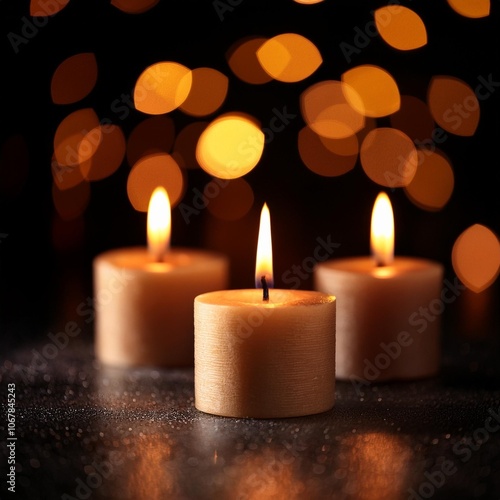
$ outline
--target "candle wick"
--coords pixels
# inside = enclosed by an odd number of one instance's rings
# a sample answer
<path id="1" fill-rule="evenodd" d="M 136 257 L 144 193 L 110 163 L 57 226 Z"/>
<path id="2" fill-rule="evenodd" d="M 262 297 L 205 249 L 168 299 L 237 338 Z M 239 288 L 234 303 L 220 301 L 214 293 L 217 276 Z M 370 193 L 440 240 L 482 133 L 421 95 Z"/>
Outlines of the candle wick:
<path id="1" fill-rule="evenodd" d="M 164 252 L 155 252 L 153 255 L 153 261 L 156 263 L 160 263 L 164 262 Z"/>
<path id="2" fill-rule="evenodd" d="M 268 301 L 269 299 L 269 290 L 265 275 L 261 277 L 261 282 L 263 289 L 263 299 L 264 301 Z"/>

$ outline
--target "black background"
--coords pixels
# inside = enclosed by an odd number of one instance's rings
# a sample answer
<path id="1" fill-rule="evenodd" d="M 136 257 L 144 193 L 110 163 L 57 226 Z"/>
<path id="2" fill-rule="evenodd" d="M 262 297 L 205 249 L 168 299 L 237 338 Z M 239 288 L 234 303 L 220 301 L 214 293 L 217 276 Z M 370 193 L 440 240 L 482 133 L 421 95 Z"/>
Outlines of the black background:
<path id="1" fill-rule="evenodd" d="M 19 135 L 25 139 L 29 160 L 29 175 L 18 191 L 1 188 L 0 233 L 8 235 L 0 243 L 0 313 L 3 339 L 12 345 L 40 337 L 76 316 L 76 306 L 92 294 L 92 260 L 99 252 L 116 247 L 145 244 L 145 215 L 134 210 L 127 197 L 126 182 L 130 166 L 125 162 L 111 177 L 91 184 L 91 201 L 81 221 L 65 223 L 69 244 L 55 249 L 51 233 L 56 215 L 51 196 L 53 137 L 59 122 L 72 111 L 92 106 L 100 117 L 120 125 L 126 136 L 147 116 L 133 109 L 119 116 L 111 104 L 123 94 L 131 94 L 137 77 L 150 64 L 169 59 L 193 68 L 209 65 L 230 77 L 229 92 L 223 107 L 208 120 L 228 110 L 252 113 L 265 127 L 273 116 L 273 108 L 298 115 L 268 143 L 257 167 L 245 177 L 254 189 L 255 202 L 251 211 L 239 222 L 219 222 L 206 209 L 186 224 L 177 208 L 173 210 L 173 245 L 199 247 L 223 251 L 231 257 L 231 287 L 252 288 L 254 259 L 260 210 L 265 201 L 271 209 L 276 287 L 285 286 L 280 276 L 312 254 L 319 236 L 340 243 L 336 257 L 369 253 L 369 222 L 374 199 L 381 189 L 365 175 L 360 165 L 341 177 L 325 178 L 312 173 L 300 162 L 296 136 L 304 125 L 299 106 L 300 93 L 318 80 L 339 79 L 344 71 L 360 64 L 378 64 L 395 76 L 401 92 L 425 99 L 430 80 L 435 74 L 459 77 L 475 89 L 480 76 L 500 81 L 499 63 L 498 4 L 494 1 L 490 17 L 470 20 L 455 13 L 446 2 L 409 1 L 401 2 L 416 11 L 426 23 L 429 43 L 419 50 L 404 52 L 393 50 L 377 35 L 347 63 L 339 44 L 354 43 L 355 28 L 363 30 L 373 19 L 371 11 L 387 2 L 329 1 L 307 7 L 288 0 L 224 2 L 228 9 L 219 14 L 213 1 L 161 1 L 151 11 L 138 15 L 126 14 L 103 0 L 72 1 L 58 14 L 47 19 L 29 17 L 29 2 L 0 0 L 2 83 L 0 146 L 8 138 Z M 439 212 L 425 212 L 412 204 L 401 189 L 389 190 L 396 218 L 396 254 L 427 257 L 444 263 L 448 276 L 452 279 L 451 250 L 456 237 L 472 223 L 483 223 L 499 234 L 499 90 L 481 103 L 481 120 L 474 137 L 450 136 L 439 148 L 451 159 L 455 174 L 455 190 L 448 204 Z M 230 72 L 225 53 L 240 38 L 251 35 L 269 37 L 285 32 L 298 32 L 318 45 L 324 62 L 312 76 L 301 82 L 287 84 L 275 81 L 262 85 L 249 85 Z M 64 59 L 79 52 L 94 52 L 99 70 L 97 85 L 83 101 L 70 105 L 54 105 L 50 97 L 51 74 Z M 201 189 L 211 177 L 202 170 L 188 170 L 185 203 L 191 202 L 195 188 Z M 176 110 L 171 113 L 177 132 L 194 119 Z M 16 53 L 7 35 L 14 33 L 23 36 L 29 28 L 31 34 Z M 498 310 L 498 291 L 494 284 L 492 307 Z M 300 284 L 305 289 L 312 287 L 311 276 Z M 389 124 L 387 117 L 376 122 L 381 127 Z M 445 313 L 457 315 L 459 305 Z"/>

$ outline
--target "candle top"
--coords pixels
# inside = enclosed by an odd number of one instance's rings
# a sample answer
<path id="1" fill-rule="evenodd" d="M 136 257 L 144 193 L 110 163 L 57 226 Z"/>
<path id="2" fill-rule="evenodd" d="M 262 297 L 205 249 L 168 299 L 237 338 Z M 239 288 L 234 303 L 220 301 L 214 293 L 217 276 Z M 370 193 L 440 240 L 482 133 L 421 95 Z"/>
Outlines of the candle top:
<path id="1" fill-rule="evenodd" d="M 177 247 L 170 248 L 168 252 L 164 255 L 162 262 L 152 262 L 150 253 L 146 247 L 129 247 L 110 250 L 97 256 L 95 260 L 104 260 L 115 266 L 128 269 L 141 270 L 152 272 L 162 272 L 175 270 L 180 272 L 184 269 L 189 268 L 191 272 L 196 266 L 203 270 L 209 262 L 219 261 L 217 262 L 227 261 L 226 257 L 219 253 L 189 248 Z"/>
<path id="2" fill-rule="evenodd" d="M 262 289 L 234 289 L 217 291 L 202 294 L 196 297 L 196 301 L 211 305 L 236 307 L 241 306 L 257 306 L 273 308 L 279 307 L 281 308 L 319 305 L 333 302 L 336 300 L 334 296 L 321 292 L 313 291 L 278 289 L 269 289 L 269 300 L 262 301 Z"/>
<path id="3" fill-rule="evenodd" d="M 362 256 L 360 257 L 353 257 L 334 259 L 318 264 L 324 268 L 342 272 L 354 273 L 382 279 L 400 276 L 415 273 L 430 272 L 432 273 L 441 271 L 442 267 L 440 263 L 427 259 L 422 258 L 398 256 L 396 256 L 391 264 L 384 266 L 377 266 L 374 258 Z"/>

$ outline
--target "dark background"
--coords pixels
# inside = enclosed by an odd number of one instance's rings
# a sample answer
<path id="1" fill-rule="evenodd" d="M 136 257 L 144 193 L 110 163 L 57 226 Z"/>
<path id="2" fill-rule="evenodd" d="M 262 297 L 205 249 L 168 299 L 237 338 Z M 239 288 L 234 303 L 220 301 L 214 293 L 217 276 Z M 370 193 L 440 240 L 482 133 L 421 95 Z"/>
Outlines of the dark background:
<path id="1" fill-rule="evenodd" d="M 6 402 L 8 382 L 16 383 L 17 498 L 60 498 L 62 494 L 77 496 L 78 481 L 96 480 L 92 464 L 113 463 L 113 473 L 88 494 L 95 498 L 233 498 L 235 493 L 290 498 L 294 486 L 303 485 L 306 498 L 409 498 L 411 488 L 435 499 L 499 498 L 500 433 L 484 426 L 500 411 L 500 361 L 499 281 L 480 294 L 464 291 L 444 311 L 442 374 L 430 380 L 372 384 L 359 394 L 350 382 L 337 381 L 335 409 L 320 415 L 280 420 L 223 419 L 195 410 L 192 371 L 164 370 L 115 370 L 97 366 L 92 352 L 92 323 L 86 325 L 77 312 L 79 305 L 92 299 L 92 259 L 107 248 L 146 244 L 146 217 L 132 208 L 125 188 L 130 167 L 126 162 L 108 179 L 91 183 L 91 200 L 83 216 L 71 221 L 60 221 L 53 204 L 51 162 L 54 134 L 61 120 L 77 109 L 92 107 L 101 119 L 112 119 L 127 135 L 148 116 L 132 109 L 122 120 L 111 106 L 122 94 L 131 94 L 137 77 L 148 65 L 167 59 L 192 67 L 210 66 L 229 76 L 229 92 L 224 106 L 208 120 L 226 111 L 250 112 L 266 127 L 276 107 L 298 116 L 266 146 L 260 163 L 246 177 L 256 195 L 252 210 L 240 221 L 223 223 L 204 209 L 186 225 L 177 207 L 173 211 L 173 244 L 220 250 L 231 256 L 231 287 L 252 287 L 259 216 L 263 202 L 269 203 L 272 220 L 276 287 L 284 286 L 282 274 L 313 254 L 317 237 L 330 238 L 340 244 L 333 257 L 368 254 L 371 209 L 380 188 L 365 175 L 360 164 L 342 177 L 328 178 L 311 173 L 301 162 L 297 148 L 297 135 L 304 125 L 299 108 L 300 93 L 318 80 L 337 79 L 348 69 L 365 62 L 382 66 L 396 78 L 401 93 L 425 99 L 432 75 L 454 75 L 475 88 L 479 76 L 500 82 L 499 3 L 492 0 L 492 14 L 486 19 L 467 19 L 454 12 L 445 1 L 412 0 L 400 2 L 418 12 L 427 26 L 429 44 L 410 53 L 394 51 L 377 35 L 348 63 L 338 45 L 353 42 L 356 27 L 363 30 L 382 1 L 327 0 L 319 5 L 299 5 L 290 0 L 221 0 L 230 7 L 221 22 L 212 0 L 163 1 L 142 15 L 125 14 L 104 0 L 71 0 L 66 8 L 32 28 L 28 0 L 0 0 L 1 121 L 0 150 L 7 141 L 20 141 L 19 157 L 7 161 L 0 152 L 0 378 Z M 402 189 L 388 190 L 396 218 L 396 254 L 426 257 L 444 263 L 447 280 L 455 281 L 450 252 L 458 235 L 472 224 L 480 222 L 499 234 L 499 185 L 500 93 L 499 89 L 481 104 L 481 119 L 474 137 L 450 136 L 440 147 L 453 164 L 456 188 L 448 204 L 439 212 L 426 212 L 410 202 Z M 230 72 L 225 55 L 231 45 L 246 35 L 272 36 L 285 32 L 299 32 L 317 45 L 325 61 L 311 77 L 294 84 L 274 82 L 256 86 L 243 83 Z M 51 75 L 64 59 L 80 52 L 94 52 L 99 70 L 97 85 L 83 101 L 67 106 L 53 105 L 50 94 Z M 46 364 L 33 354 L 51 345 L 49 334 L 63 330 L 70 320 L 85 329 Z M 196 188 L 202 190 L 210 177 L 200 169 L 186 171 L 188 185 L 183 201 L 190 204 Z M 447 460 L 456 469 L 439 488 L 429 484 L 429 474 L 438 474 Z M 15 54 L 7 35 L 31 28 L 31 35 Z M 179 111 L 170 112 L 177 132 L 195 120 Z M 7 420 L 2 417 L 0 435 L 7 437 Z M 312 288 L 311 275 L 300 286 Z M 2 465 L 7 463 L 7 447 L 3 447 Z M 378 126 L 389 125 L 386 117 L 377 121 Z"/>
<path id="2" fill-rule="evenodd" d="M 15 54 L 7 34 L 20 34 L 33 19 L 29 15 L 29 1 L 0 1 L 2 86 L 0 146 L 13 135 L 22 137 L 28 157 L 28 175 L 13 187 L 5 163 L 0 165 L 0 232 L 3 236 L 0 245 L 0 321 L 5 345 L 13 346 L 42 337 L 75 317 L 77 305 L 92 295 L 92 259 L 101 251 L 117 247 L 145 244 L 145 214 L 134 211 L 127 197 L 126 182 L 130 166 L 125 162 L 111 177 L 91 184 L 91 202 L 82 217 L 74 221 L 59 222 L 51 199 L 53 136 L 60 121 L 71 112 L 86 107 L 94 108 L 99 117 L 120 125 L 126 135 L 147 116 L 133 109 L 122 119 L 110 105 L 123 94 L 131 94 L 137 77 L 148 65 L 163 60 L 173 60 L 192 68 L 209 65 L 230 77 L 229 92 L 223 107 L 207 121 L 226 111 L 250 112 L 266 127 L 276 107 L 298 116 L 266 146 L 258 166 L 244 178 L 253 186 L 255 201 L 252 210 L 236 223 L 217 220 L 206 209 L 186 224 L 177 208 L 173 212 L 173 245 L 200 247 L 223 251 L 231 257 L 231 287 L 252 288 L 259 213 L 263 203 L 268 202 L 272 217 L 276 287 L 285 286 L 280 276 L 312 254 L 319 236 L 340 243 L 336 257 L 369 253 L 369 223 L 374 199 L 381 189 L 364 174 L 359 162 L 353 170 L 341 177 L 325 178 L 312 173 L 300 162 L 296 136 L 304 125 L 299 106 L 300 93 L 315 82 L 327 79 L 339 79 L 344 71 L 360 64 L 376 64 L 385 68 L 396 78 L 401 92 L 424 99 L 432 75 L 453 75 L 476 87 L 479 75 L 500 82 L 498 4 L 494 1 L 489 18 L 469 19 L 456 14 L 446 2 L 401 1 L 418 13 L 427 25 L 429 43 L 420 50 L 397 52 L 376 35 L 348 64 L 339 46 L 343 42 L 353 44 L 356 26 L 362 30 L 372 19 L 371 11 L 387 2 L 329 1 L 309 6 L 283 0 L 268 2 L 253 0 L 233 1 L 221 21 L 212 1 L 162 1 L 147 13 L 130 15 L 101 0 L 71 1 L 58 15 L 37 21 L 44 26 L 30 28 L 32 34 Z M 454 277 L 450 252 L 457 236 L 473 223 L 483 223 L 499 234 L 499 184 L 500 92 L 495 92 L 481 104 L 481 120 L 474 137 L 449 136 L 440 148 L 452 162 L 455 175 L 455 190 L 448 204 L 440 212 L 427 212 L 412 204 L 401 189 L 388 190 L 396 216 L 396 254 L 421 256 L 443 262 L 449 279 Z M 316 43 L 325 61 L 312 76 L 299 83 L 272 82 L 253 86 L 237 79 L 226 62 L 227 49 L 242 37 L 253 35 L 269 37 L 285 32 L 298 32 Z M 94 52 L 99 70 L 97 85 L 83 101 L 70 105 L 56 105 L 51 102 L 50 83 L 54 70 L 65 58 L 80 52 Z M 495 284 L 486 292 L 488 308 L 483 315 L 490 340 L 498 338 L 498 292 Z M 200 169 L 186 171 L 188 186 L 183 201 L 190 204 L 195 188 L 201 189 L 211 177 Z M 462 297 L 445 311 L 450 330 L 461 324 Z M 177 110 L 170 113 L 177 131 L 196 120 Z M 312 288 L 311 276 L 300 284 L 302 288 Z M 55 224 L 60 228 L 57 245 L 54 238 Z M 388 125 L 388 118 L 377 120 L 379 127 Z"/>

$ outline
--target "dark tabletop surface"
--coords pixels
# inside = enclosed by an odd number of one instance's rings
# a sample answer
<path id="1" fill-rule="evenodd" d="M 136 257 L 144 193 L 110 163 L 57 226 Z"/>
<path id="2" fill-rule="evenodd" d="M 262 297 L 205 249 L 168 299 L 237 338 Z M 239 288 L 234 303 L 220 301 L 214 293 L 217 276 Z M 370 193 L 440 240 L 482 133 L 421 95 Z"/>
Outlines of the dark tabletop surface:
<path id="1" fill-rule="evenodd" d="M 15 442 L 15 456 L 17 464 L 15 495 L 6 491 L 6 480 L 2 485 L 2 498 L 56 499 L 89 498 L 132 499 L 301 499 L 500 498 L 500 382 L 498 367 L 491 361 L 492 342 L 474 341 L 458 342 L 444 353 L 442 370 L 438 377 L 420 381 L 371 384 L 358 392 L 350 382 L 337 382 L 335 408 L 326 413 L 301 418 L 256 420 L 224 418 L 202 413 L 194 409 L 193 370 L 144 368 L 128 370 L 100 366 L 94 357 L 91 339 L 73 338 L 65 348 L 44 353 L 55 356 L 49 361 L 35 355 L 43 352 L 46 343 L 25 345 L 8 352 L 2 365 L 1 400 L 5 410 L 10 384 L 15 383 Z M 0 431 L 2 438 L 2 471 L 8 460 L 6 411 L 2 412 Z"/>

